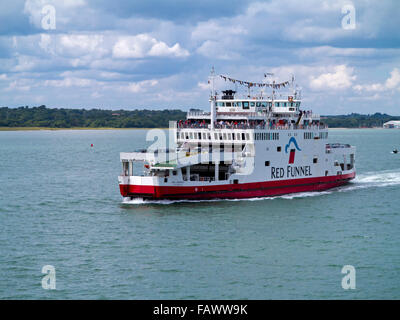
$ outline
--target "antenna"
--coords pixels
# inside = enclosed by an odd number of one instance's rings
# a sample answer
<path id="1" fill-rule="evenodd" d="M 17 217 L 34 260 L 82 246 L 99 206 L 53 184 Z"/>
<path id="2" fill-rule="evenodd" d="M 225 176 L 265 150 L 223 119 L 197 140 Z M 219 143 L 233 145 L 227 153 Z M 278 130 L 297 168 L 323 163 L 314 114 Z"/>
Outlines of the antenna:
<path id="1" fill-rule="evenodd" d="M 215 71 L 214 66 L 212 66 L 209 78 L 210 79 L 209 82 L 211 85 L 211 96 L 212 98 L 215 94 Z"/>

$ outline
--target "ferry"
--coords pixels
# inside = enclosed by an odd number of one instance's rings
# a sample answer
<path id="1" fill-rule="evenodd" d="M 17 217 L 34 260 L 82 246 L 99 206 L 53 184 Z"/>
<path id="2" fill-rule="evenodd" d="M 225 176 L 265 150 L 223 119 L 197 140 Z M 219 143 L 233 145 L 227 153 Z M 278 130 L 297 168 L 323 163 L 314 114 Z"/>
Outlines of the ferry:
<path id="1" fill-rule="evenodd" d="M 209 80 L 211 92 L 209 112 L 197 111 L 188 112 L 186 119 L 174 122 L 170 134 L 173 138 L 173 148 L 157 148 L 119 153 L 123 171 L 118 178 L 121 195 L 126 198 L 184 200 L 223 199 L 234 199 L 276 196 L 293 193 L 319 191 L 341 186 L 355 178 L 355 147 L 348 144 L 338 143 L 328 143 L 328 126 L 321 120 L 320 116 L 302 106 L 301 93 L 294 84 L 294 80 L 279 83 L 268 81 L 268 76 L 260 83 L 247 82 L 220 75 L 223 80 L 246 86 L 249 91 L 241 96 L 233 89 L 222 90 L 222 95 L 215 91 L 214 84 L 217 77 L 213 69 Z M 290 87 L 288 94 L 276 94 L 283 87 Z M 271 88 L 271 95 L 264 94 L 264 88 Z M 257 94 L 253 92 L 258 88 L 262 89 Z"/>

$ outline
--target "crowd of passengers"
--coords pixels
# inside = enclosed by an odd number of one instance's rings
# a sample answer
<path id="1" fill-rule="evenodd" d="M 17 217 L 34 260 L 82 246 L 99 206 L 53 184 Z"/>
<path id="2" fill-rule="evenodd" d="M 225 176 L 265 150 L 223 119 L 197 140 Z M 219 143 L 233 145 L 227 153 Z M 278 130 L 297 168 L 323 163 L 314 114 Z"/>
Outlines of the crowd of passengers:
<path id="1" fill-rule="evenodd" d="M 264 121 L 266 120 L 258 121 L 253 120 L 249 121 L 230 121 L 222 120 L 214 122 L 214 127 L 217 129 L 263 129 L 286 128 L 295 128 L 296 126 L 294 120 L 288 121 L 287 119 L 275 120 Z M 209 123 L 204 120 L 181 120 L 177 123 L 178 128 L 208 128 Z M 305 121 L 304 126 L 308 126 L 319 125 L 319 123 L 308 123 L 308 121 Z"/>

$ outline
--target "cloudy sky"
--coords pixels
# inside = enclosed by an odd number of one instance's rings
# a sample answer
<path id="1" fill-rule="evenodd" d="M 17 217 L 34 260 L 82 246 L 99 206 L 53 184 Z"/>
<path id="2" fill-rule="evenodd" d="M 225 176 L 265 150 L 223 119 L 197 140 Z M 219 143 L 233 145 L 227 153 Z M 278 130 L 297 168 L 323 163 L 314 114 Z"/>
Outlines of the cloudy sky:
<path id="1" fill-rule="evenodd" d="M 121 108 L 127 109 L 144 108 L 153 109 L 176 108 L 187 109 L 191 107 L 208 108 L 208 94 L 207 79 L 211 66 L 215 66 L 216 72 L 247 81 L 261 81 L 265 72 L 273 73 L 277 81 L 287 80 L 294 74 L 303 94 L 304 102 L 309 108 L 322 114 L 365 113 L 383 112 L 400 115 L 400 0 L 354 1 L 275 0 L 265 1 L 237 0 L 132 0 L 1 0 L 0 5 L 0 106 L 45 105 L 50 107 Z M 221 88 L 230 84 L 220 80 L 217 86 Z M 351 3 L 354 7 L 354 18 L 351 10 L 345 8 Z"/>

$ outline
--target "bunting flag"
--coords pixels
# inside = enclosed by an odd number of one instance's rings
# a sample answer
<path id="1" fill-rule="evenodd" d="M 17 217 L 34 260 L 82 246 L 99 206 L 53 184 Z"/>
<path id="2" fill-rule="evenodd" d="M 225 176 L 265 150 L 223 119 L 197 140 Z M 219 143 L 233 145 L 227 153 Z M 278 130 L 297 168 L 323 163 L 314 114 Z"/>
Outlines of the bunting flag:
<path id="1" fill-rule="evenodd" d="M 226 81 L 228 81 L 227 80 L 234 83 L 238 82 L 241 85 L 245 85 L 249 87 L 249 88 L 254 86 L 259 87 L 269 87 L 275 89 L 279 89 L 282 87 L 287 87 L 285 86 L 289 85 L 289 81 L 287 81 L 280 83 L 256 83 L 244 81 L 239 80 L 235 79 L 222 75 L 219 76 Z M 267 73 L 263 75 L 266 77 L 268 75 L 272 75 L 274 74 Z"/>

